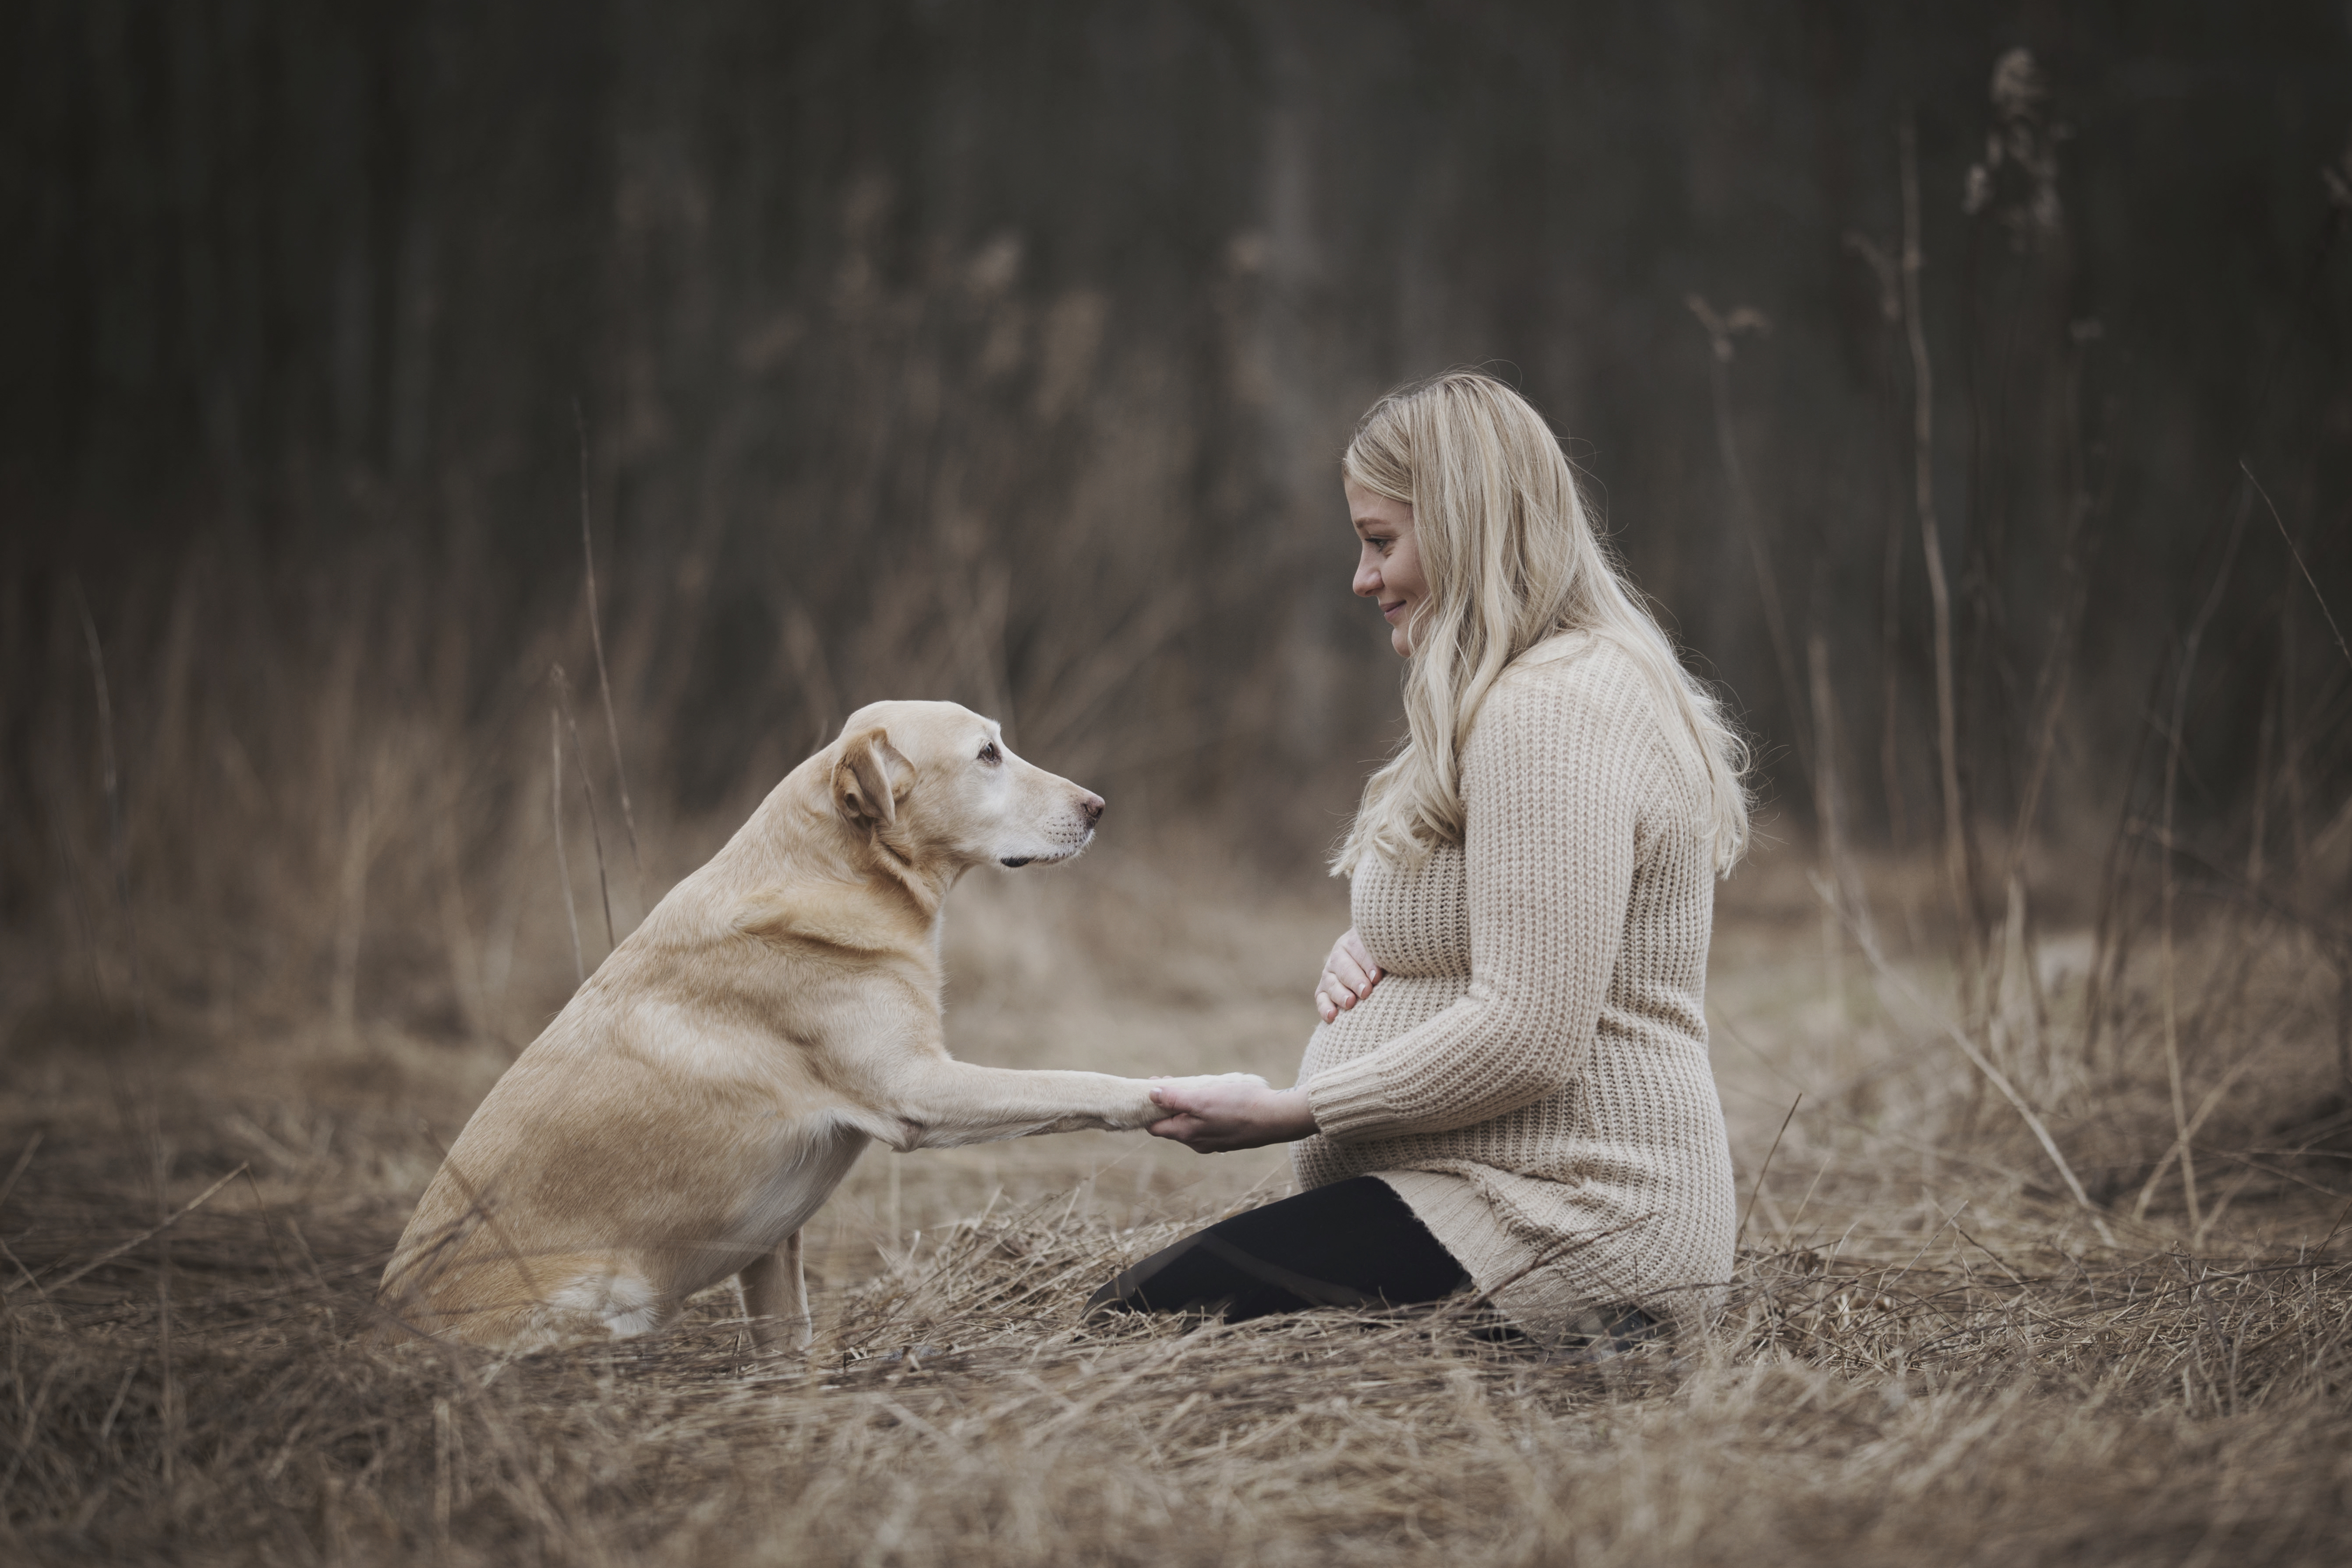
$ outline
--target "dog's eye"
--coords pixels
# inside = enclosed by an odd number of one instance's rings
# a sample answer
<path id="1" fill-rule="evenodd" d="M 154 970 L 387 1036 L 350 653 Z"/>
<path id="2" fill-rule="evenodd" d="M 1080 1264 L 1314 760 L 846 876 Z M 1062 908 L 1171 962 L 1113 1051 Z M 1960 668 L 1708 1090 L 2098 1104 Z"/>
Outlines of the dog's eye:
<path id="1" fill-rule="evenodd" d="M 978 761 L 993 765 L 1002 762 L 1002 753 L 997 744 L 992 741 L 983 745 L 978 754 Z"/>

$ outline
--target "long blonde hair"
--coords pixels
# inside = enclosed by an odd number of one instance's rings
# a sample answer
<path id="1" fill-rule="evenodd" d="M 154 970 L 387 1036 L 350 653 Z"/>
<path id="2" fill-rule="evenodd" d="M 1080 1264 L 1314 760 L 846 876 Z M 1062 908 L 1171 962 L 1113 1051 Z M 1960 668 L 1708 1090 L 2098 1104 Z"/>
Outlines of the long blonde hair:
<path id="1" fill-rule="evenodd" d="M 1460 790 L 1460 756 L 1488 691 L 1513 660 L 1554 635 L 1579 629 L 1609 640 L 1634 662 L 1676 723 L 1666 727 L 1705 802 L 1695 827 L 1708 843 L 1717 873 L 1727 873 L 1745 849 L 1748 835 L 1748 750 L 1712 693 L 1691 675 L 1591 526 L 1565 454 L 1541 416 L 1511 388 L 1480 372 L 1454 371 L 1391 392 L 1363 416 L 1342 459 L 1347 479 L 1412 509 L 1415 544 L 1430 593 L 1413 616 L 1403 688 L 1408 735 L 1401 750 L 1370 779 L 1332 869 L 1351 874 L 1369 853 L 1392 865 L 1412 866 L 1437 844 L 1461 845 L 1466 816 Z"/>

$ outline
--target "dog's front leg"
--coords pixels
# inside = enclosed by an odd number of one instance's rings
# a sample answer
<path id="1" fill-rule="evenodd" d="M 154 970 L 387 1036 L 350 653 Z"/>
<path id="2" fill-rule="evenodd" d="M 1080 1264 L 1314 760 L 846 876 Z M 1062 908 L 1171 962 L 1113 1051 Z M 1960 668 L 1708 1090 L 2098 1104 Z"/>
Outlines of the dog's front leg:
<path id="1" fill-rule="evenodd" d="M 896 1079 L 885 1100 L 902 1125 L 901 1136 L 892 1141 L 898 1148 L 948 1147 L 1063 1131 L 1136 1130 L 1163 1119 L 1169 1113 L 1150 1100 L 1151 1082 L 1092 1072 L 996 1068 L 944 1058 L 913 1064 Z"/>
<path id="2" fill-rule="evenodd" d="M 753 1341 L 763 1351 L 792 1349 L 804 1352 L 814 1340 L 814 1328 L 803 1268 L 801 1232 L 795 1231 L 770 1254 L 745 1267 L 740 1272 Z"/>

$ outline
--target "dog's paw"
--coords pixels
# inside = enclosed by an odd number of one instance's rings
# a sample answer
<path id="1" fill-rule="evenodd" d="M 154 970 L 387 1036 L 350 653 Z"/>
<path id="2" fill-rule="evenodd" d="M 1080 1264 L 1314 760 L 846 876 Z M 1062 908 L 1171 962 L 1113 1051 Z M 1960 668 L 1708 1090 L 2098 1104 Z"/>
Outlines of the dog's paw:
<path id="1" fill-rule="evenodd" d="M 1258 1074 L 1243 1072 L 1161 1078 L 1150 1080 L 1153 1089 L 1200 1089 L 1217 1086 L 1249 1087 L 1262 1089 L 1270 1088 L 1269 1082 Z"/>

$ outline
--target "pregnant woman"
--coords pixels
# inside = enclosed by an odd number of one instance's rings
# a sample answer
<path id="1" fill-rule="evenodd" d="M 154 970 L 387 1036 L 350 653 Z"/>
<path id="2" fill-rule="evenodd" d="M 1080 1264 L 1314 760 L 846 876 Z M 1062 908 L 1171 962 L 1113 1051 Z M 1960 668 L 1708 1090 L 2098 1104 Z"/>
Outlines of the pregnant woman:
<path id="1" fill-rule="evenodd" d="M 1109 1281 L 1089 1310 L 1218 1312 L 1235 1320 L 1319 1305 L 1417 1304 L 1475 1287 L 1523 1333 L 1547 1345 L 1624 1342 L 1696 1326 L 1718 1300 L 1733 1263 L 1735 1202 L 1725 1125 L 1709 1068 L 1703 1001 L 1715 877 L 1733 866 L 1747 842 L 1746 751 L 1594 535 L 1557 438 L 1531 405 L 1492 377 L 1458 372 L 1389 395 L 1366 414 L 1343 458 L 1344 488 L 1361 549 L 1353 590 L 1378 604 L 1404 666 L 1407 742 L 1370 780 L 1334 866 L 1350 876 L 1353 926 L 1334 946 L 1316 994 L 1320 1017 L 1293 1089 L 1220 1079 L 1165 1087 L 1154 1095 L 1171 1114 L 1150 1131 L 1207 1153 L 1291 1141 L 1300 1193 L 1197 1232 Z"/>

